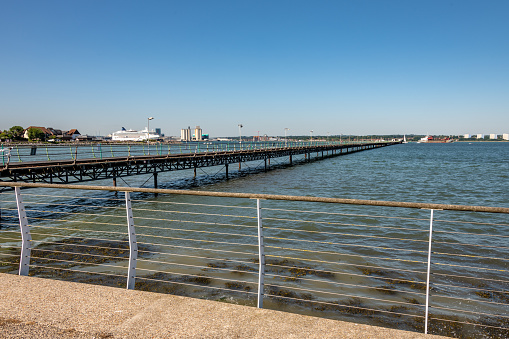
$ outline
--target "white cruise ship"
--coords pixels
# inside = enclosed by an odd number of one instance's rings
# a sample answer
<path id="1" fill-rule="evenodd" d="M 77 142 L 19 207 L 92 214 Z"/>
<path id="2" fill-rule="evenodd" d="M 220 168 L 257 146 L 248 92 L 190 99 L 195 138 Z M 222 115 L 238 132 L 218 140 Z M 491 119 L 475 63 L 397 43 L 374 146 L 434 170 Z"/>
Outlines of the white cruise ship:
<path id="1" fill-rule="evenodd" d="M 137 141 L 156 140 L 161 137 L 154 131 L 148 132 L 147 128 L 141 131 L 131 130 L 133 129 L 126 130 L 123 126 L 122 129 L 119 131 L 112 133 L 112 141 Z"/>

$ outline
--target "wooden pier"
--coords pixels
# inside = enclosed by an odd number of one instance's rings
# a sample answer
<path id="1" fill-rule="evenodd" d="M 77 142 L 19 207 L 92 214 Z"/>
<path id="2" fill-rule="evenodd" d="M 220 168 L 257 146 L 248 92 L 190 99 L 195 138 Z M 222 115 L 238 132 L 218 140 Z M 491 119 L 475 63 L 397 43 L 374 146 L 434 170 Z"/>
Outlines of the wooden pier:
<path id="1" fill-rule="evenodd" d="M 265 172 L 271 167 L 270 160 L 274 158 L 288 157 L 289 165 L 293 164 L 293 156 L 304 155 L 304 161 L 318 160 L 323 158 L 337 156 L 383 147 L 400 143 L 401 142 L 378 142 L 376 143 L 344 144 L 306 146 L 230 151 L 223 151 L 177 154 L 136 156 L 81 159 L 24 162 L 10 163 L 0 169 L 0 181 L 58 183 L 72 183 L 108 179 L 112 179 L 115 187 L 117 178 L 145 174 L 151 174 L 154 178 L 154 187 L 157 187 L 157 174 L 161 172 L 194 169 L 194 176 L 198 168 L 214 166 L 224 166 L 226 178 L 228 178 L 230 165 L 235 164 L 240 171 L 244 162 L 263 160 Z"/>

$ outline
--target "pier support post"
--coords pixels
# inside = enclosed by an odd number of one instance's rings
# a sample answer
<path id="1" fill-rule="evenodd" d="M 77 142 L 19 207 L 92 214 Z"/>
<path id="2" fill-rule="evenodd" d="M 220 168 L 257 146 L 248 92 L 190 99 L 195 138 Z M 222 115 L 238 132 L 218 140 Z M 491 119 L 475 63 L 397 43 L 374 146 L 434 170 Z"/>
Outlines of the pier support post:
<path id="1" fill-rule="evenodd" d="M 290 165 L 292 165 L 292 156 L 290 153 L 289 160 Z"/>
<path id="2" fill-rule="evenodd" d="M 264 171 L 267 172 L 267 158 L 264 158 Z"/>
<path id="3" fill-rule="evenodd" d="M 153 175 L 154 179 L 154 188 L 156 188 L 157 190 L 158 186 L 158 173 L 156 172 L 155 171 Z"/>
<path id="4" fill-rule="evenodd" d="M 229 170 L 228 172 L 229 168 L 228 170 L 228 164 L 225 164 L 225 171 L 226 179 L 228 179 L 229 175 Z"/>
<path id="5" fill-rule="evenodd" d="M 115 175 L 113 178 L 113 187 L 117 187 L 117 181 Z"/>

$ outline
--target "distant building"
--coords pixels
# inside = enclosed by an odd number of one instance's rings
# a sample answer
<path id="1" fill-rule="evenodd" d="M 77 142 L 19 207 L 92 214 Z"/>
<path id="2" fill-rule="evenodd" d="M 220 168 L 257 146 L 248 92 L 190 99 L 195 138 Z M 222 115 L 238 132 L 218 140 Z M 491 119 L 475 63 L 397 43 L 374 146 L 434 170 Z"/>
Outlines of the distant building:
<path id="1" fill-rule="evenodd" d="M 164 136 L 161 132 L 161 128 L 155 128 L 155 132 L 157 135 Z"/>
<path id="2" fill-rule="evenodd" d="M 477 134 L 476 137 L 478 139 L 484 139 L 484 134 Z"/>
<path id="3" fill-rule="evenodd" d="M 194 140 L 199 141 L 203 140 L 202 135 L 202 128 L 201 130 L 200 126 L 196 126 L 194 132 L 195 132 L 194 137 L 195 135 Z"/>
<path id="4" fill-rule="evenodd" d="M 502 138 L 504 139 L 502 140 L 509 140 L 509 134 L 503 134 Z"/>
<path id="5" fill-rule="evenodd" d="M 498 135 L 496 134 L 490 134 L 490 139 L 492 139 L 496 140 L 498 137 Z"/>
<path id="6" fill-rule="evenodd" d="M 191 135 L 191 130 L 189 126 L 187 129 L 181 129 L 181 141 L 190 141 L 192 140 Z"/>
<path id="7" fill-rule="evenodd" d="M 469 134 L 464 134 L 464 138 L 466 139 L 471 138 L 471 135 Z"/>

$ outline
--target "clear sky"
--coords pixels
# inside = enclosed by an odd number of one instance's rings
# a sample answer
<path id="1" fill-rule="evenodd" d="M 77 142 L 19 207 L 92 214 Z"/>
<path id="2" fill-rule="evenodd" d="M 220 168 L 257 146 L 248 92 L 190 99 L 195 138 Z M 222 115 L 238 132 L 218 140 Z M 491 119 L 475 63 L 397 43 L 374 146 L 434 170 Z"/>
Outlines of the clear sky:
<path id="1" fill-rule="evenodd" d="M 180 128 L 199 125 L 211 136 L 237 136 L 239 123 L 243 123 L 242 135 L 284 135 L 284 128 L 290 128 L 288 135 L 304 135 L 349 134 L 418 134 L 509 133 L 509 0 L 332 0 L 299 1 L 295 0 L 188 0 L 184 1 L 74 0 L 0 0 L 0 129 L 32 125 L 65 129 L 77 128 L 82 134 L 108 134 L 121 128 L 143 129 L 152 115 L 150 128 L 159 127 L 167 135 L 180 135 Z"/>

